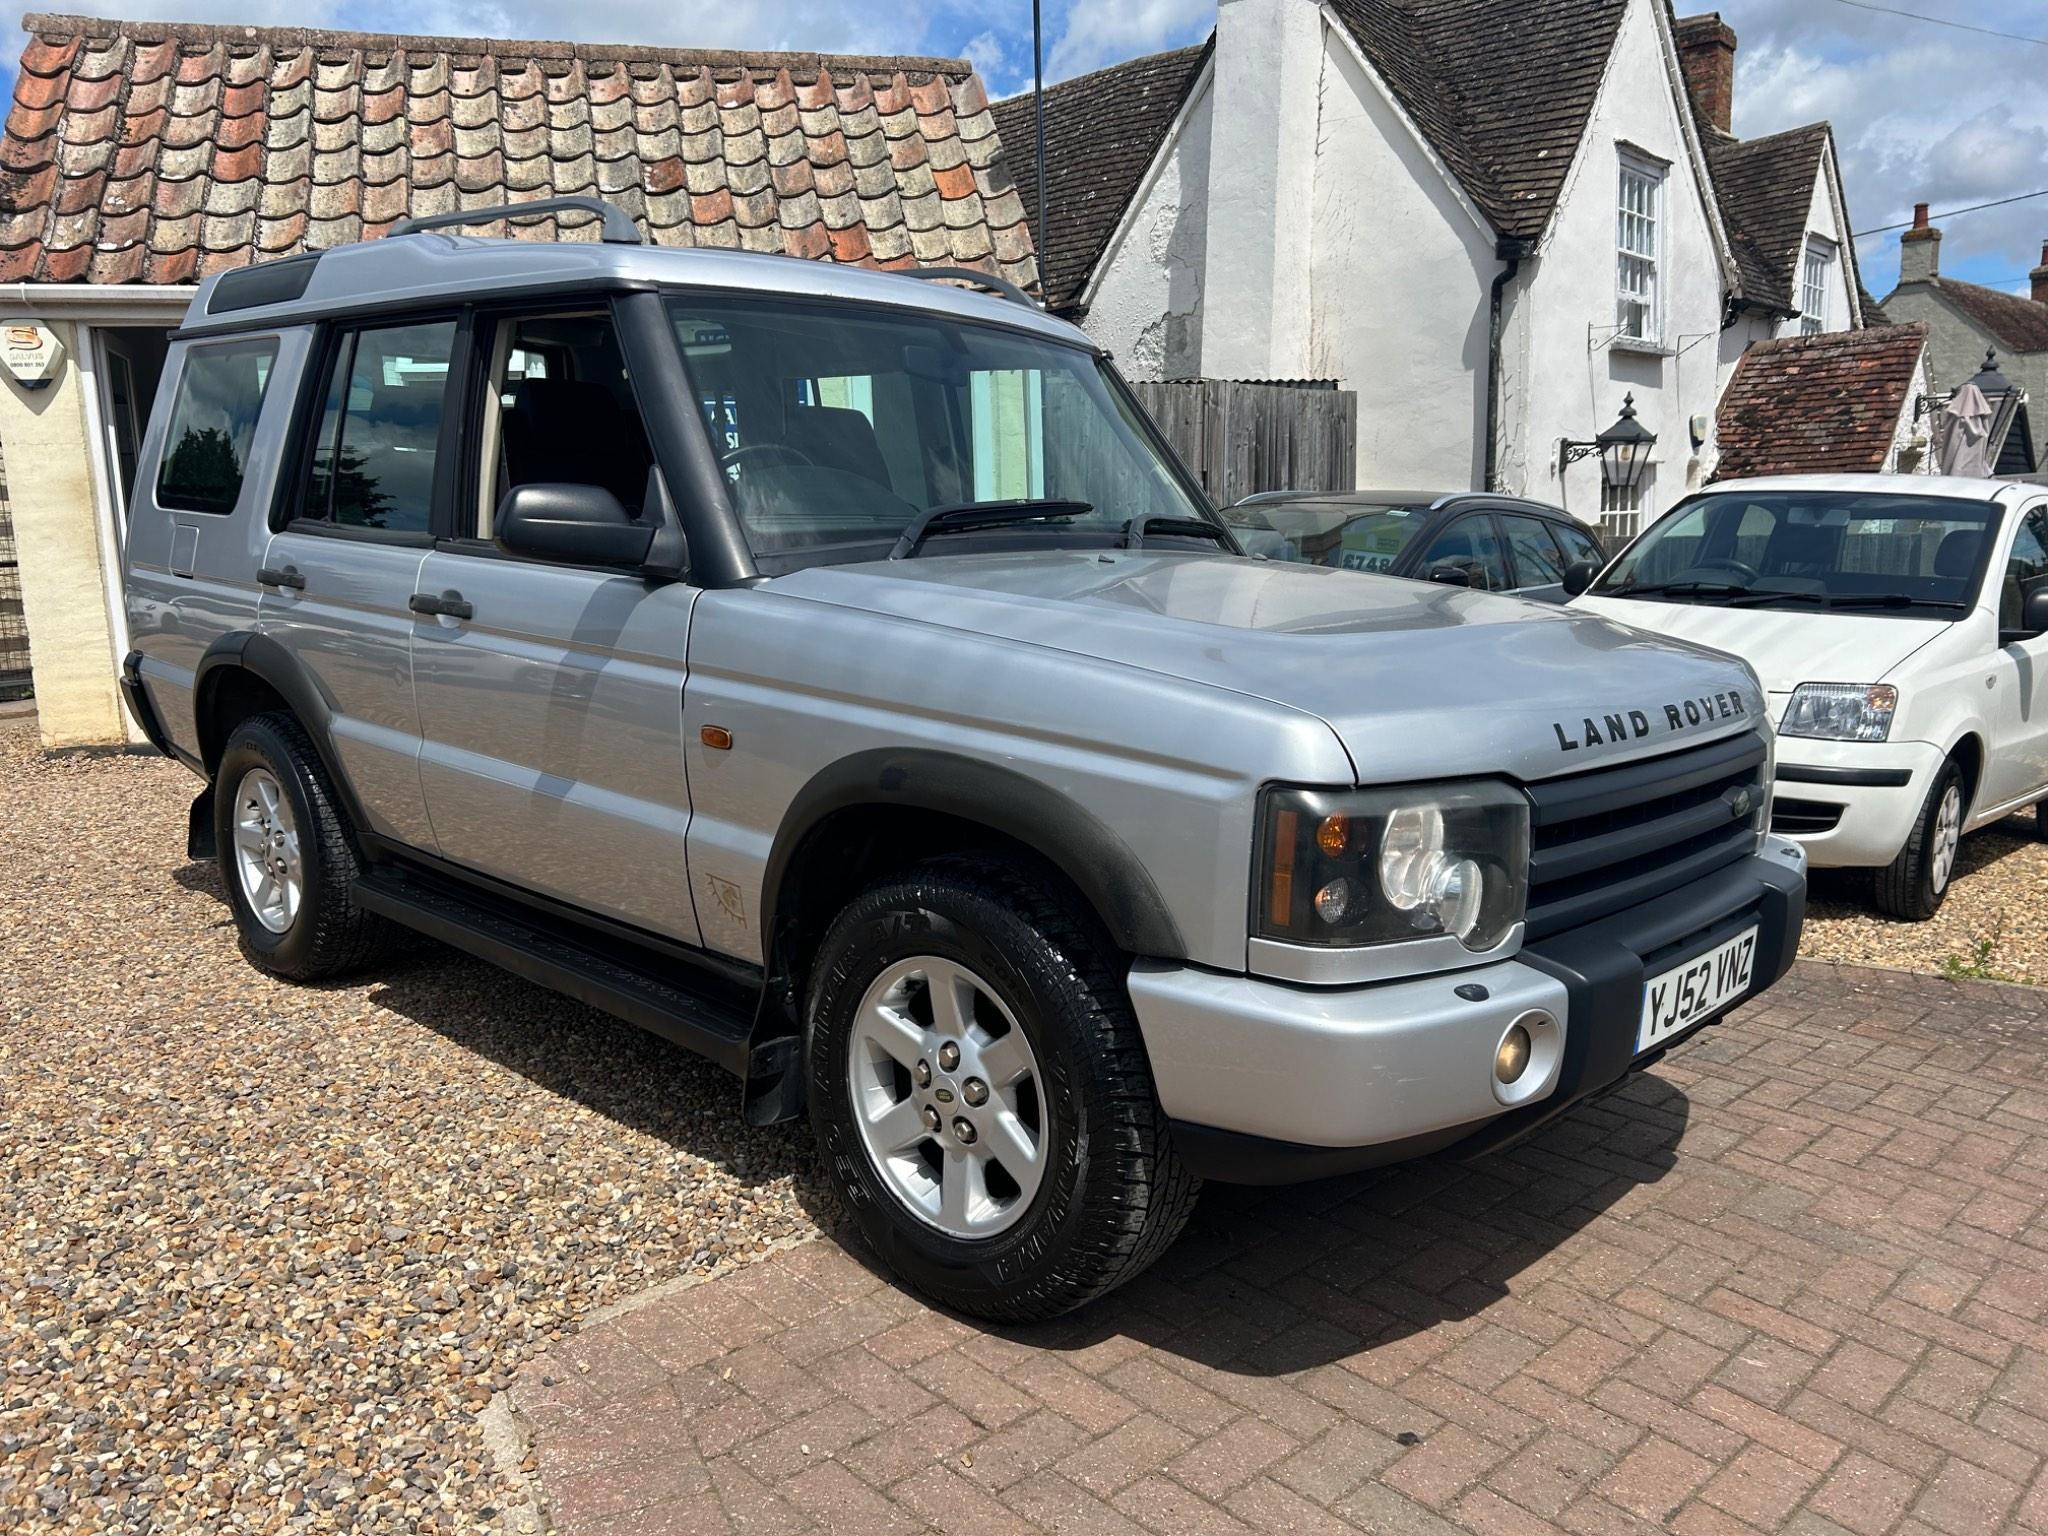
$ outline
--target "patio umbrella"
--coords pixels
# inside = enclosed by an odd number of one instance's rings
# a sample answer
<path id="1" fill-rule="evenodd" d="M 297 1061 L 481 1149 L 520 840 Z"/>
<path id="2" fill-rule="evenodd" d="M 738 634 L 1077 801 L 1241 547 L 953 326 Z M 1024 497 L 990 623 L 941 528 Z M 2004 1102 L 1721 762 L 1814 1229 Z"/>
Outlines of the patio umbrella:
<path id="1" fill-rule="evenodd" d="M 1990 401 L 1972 381 L 1961 386 L 1940 413 L 1935 427 L 1935 444 L 1938 470 L 1945 475 L 1987 478 L 1993 471 L 1990 439 L 1995 413 Z"/>

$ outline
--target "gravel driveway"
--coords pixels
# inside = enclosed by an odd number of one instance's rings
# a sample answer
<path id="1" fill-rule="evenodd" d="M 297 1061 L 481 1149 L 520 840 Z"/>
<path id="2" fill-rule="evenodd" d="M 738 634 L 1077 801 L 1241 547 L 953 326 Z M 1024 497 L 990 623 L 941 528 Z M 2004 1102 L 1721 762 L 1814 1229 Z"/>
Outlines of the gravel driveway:
<path id="1" fill-rule="evenodd" d="M 1937 917 L 1923 924 L 1902 923 L 1876 915 L 1869 905 L 1870 876 L 1862 871 L 1816 871 L 1813 877 L 1802 954 L 1817 958 L 1987 979 L 2048 984 L 2048 844 L 2036 838 L 2034 814 L 2027 812 L 1970 836 L 1961 845 L 1955 884 Z"/>
<path id="2" fill-rule="evenodd" d="M 667 1278 L 743 1259 L 811 1227 L 820 1204 L 804 1134 L 744 1130 L 733 1080 L 642 1033 L 431 945 L 353 984 L 309 991 L 271 983 L 240 961 L 214 872 L 181 857 L 191 775 L 162 759 L 42 756 L 29 721 L 0 721 L 0 1527 L 10 1531 L 461 1530 L 496 1528 L 507 1489 L 484 1452 L 476 1415 L 520 1360 L 591 1310 Z"/>

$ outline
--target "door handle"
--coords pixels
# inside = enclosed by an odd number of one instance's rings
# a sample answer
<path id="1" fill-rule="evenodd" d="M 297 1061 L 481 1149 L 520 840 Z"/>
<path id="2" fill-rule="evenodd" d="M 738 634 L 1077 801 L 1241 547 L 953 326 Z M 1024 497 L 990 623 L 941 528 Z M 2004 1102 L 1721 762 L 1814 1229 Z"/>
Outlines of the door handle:
<path id="1" fill-rule="evenodd" d="M 409 600 L 409 607 L 416 613 L 451 617 L 465 620 L 472 619 L 474 615 L 473 605 L 464 599 L 458 591 L 450 589 L 438 595 L 423 593 L 414 593 Z"/>
<path id="2" fill-rule="evenodd" d="M 295 566 L 288 565 L 282 568 L 262 567 L 256 575 L 260 585 L 299 590 L 305 590 L 306 578 Z"/>

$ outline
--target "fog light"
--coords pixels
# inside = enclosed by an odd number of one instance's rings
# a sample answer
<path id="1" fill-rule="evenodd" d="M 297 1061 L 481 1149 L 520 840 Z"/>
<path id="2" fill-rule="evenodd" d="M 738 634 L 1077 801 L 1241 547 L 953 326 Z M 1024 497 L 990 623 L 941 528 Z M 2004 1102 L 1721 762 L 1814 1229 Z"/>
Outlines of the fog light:
<path id="1" fill-rule="evenodd" d="M 1333 925 L 1340 923 L 1352 909 L 1353 887 L 1350 881 L 1340 878 L 1317 891 L 1313 899 L 1314 908 L 1318 916 L 1323 922 Z"/>
<path id="2" fill-rule="evenodd" d="M 1504 1084 L 1513 1084 L 1522 1076 L 1530 1061 L 1532 1042 L 1528 1031 L 1519 1023 L 1512 1026 L 1503 1037 L 1497 1050 L 1495 1070 L 1498 1081 Z"/>

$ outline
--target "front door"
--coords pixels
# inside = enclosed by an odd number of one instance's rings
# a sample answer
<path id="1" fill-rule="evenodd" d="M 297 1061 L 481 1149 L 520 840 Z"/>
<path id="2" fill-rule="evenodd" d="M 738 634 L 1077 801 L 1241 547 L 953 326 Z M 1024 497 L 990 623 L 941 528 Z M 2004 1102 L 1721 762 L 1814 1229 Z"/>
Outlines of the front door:
<path id="1" fill-rule="evenodd" d="M 419 593 L 457 611 L 421 614 L 414 628 L 414 677 L 423 734 L 422 783 L 440 854 L 455 863 L 612 919 L 693 944 L 699 940 L 684 858 L 690 809 L 682 749 L 682 701 L 688 628 L 697 589 L 684 583 L 652 583 L 632 573 L 514 559 L 490 541 L 495 508 L 512 487 L 535 483 L 596 484 L 611 490 L 630 511 L 642 512 L 653 461 L 608 309 L 479 317 L 475 343 L 486 366 L 473 461 L 465 464 L 463 534 L 429 554 L 419 574 Z"/>
<path id="2" fill-rule="evenodd" d="M 2024 597 L 2048 580 L 2048 504 L 2037 504 L 2018 515 L 2006 560 L 1992 569 L 2001 635 L 1994 671 L 1993 740 L 1987 756 L 1979 808 L 2008 804 L 2048 786 L 2048 637 L 2016 638 Z"/>
<path id="3" fill-rule="evenodd" d="M 339 330 L 327 337 L 316 409 L 288 522 L 271 538 L 263 562 L 262 627 L 292 651 L 317 681 L 333 710 L 332 745 L 374 832 L 427 851 L 433 846 L 419 778 L 420 729 L 412 678 L 413 595 L 433 541 L 437 505 L 448 501 L 441 468 L 444 408 L 458 328 L 454 318 L 425 318 L 400 324 Z"/>

